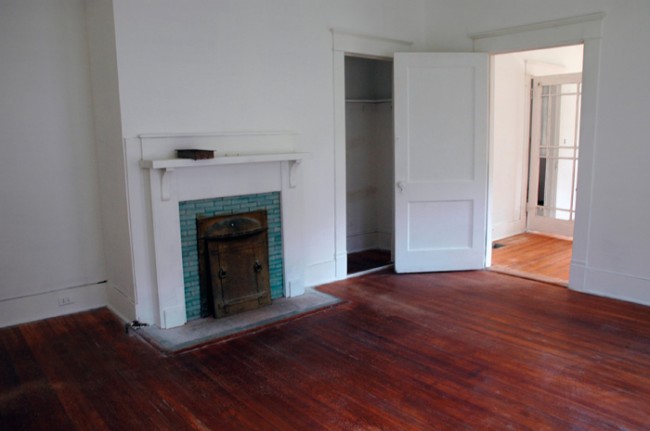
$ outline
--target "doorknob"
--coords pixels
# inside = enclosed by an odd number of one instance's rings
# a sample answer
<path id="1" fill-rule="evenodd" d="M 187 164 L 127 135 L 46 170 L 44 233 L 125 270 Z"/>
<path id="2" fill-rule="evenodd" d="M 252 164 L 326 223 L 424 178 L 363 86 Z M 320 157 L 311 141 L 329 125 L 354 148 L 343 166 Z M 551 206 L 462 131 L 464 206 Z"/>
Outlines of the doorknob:
<path id="1" fill-rule="evenodd" d="M 404 184 L 402 181 L 398 181 L 396 184 L 397 187 L 400 192 L 403 192 L 404 190 L 405 185 Z"/>

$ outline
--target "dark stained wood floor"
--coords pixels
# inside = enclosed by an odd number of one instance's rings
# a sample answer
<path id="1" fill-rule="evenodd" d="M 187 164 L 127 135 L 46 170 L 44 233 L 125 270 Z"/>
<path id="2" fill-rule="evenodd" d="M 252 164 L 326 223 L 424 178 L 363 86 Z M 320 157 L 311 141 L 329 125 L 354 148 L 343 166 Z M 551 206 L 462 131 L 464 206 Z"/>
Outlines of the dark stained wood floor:
<path id="1" fill-rule="evenodd" d="M 572 241 L 548 236 L 530 233 L 526 233 L 494 241 L 502 247 L 492 249 L 492 265 L 490 269 L 520 276 L 524 276 L 561 285 L 568 285 L 571 259 L 572 255 Z"/>
<path id="2" fill-rule="evenodd" d="M 487 271 L 440 274 L 395 275 L 386 271 L 325 286 L 321 289 L 347 300 L 339 306 L 251 334 L 168 358 L 153 350 L 136 335 L 125 335 L 122 324 L 106 308 L 0 330 L 0 430 L 11 430 L 502 430 L 649 430 L 650 419 L 650 308 L 577 293 L 570 290 Z"/>
<path id="3" fill-rule="evenodd" d="M 377 268 L 380 268 L 391 264 L 391 253 L 389 250 L 373 249 L 350 253 L 348 254 L 347 259 L 348 274 L 353 274 Z"/>

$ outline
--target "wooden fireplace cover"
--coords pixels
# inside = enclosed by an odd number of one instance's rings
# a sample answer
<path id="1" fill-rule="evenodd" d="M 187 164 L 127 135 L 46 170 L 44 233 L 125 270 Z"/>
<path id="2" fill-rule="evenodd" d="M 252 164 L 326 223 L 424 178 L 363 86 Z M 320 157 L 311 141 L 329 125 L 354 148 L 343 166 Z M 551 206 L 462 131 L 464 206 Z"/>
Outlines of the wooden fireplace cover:
<path id="1" fill-rule="evenodd" d="M 205 307 L 206 314 L 219 318 L 258 308 L 271 303 L 271 297 L 268 261 L 268 228 L 266 211 L 257 211 L 242 214 L 224 215 L 205 218 L 197 217 L 197 231 L 199 251 L 199 270 L 202 300 L 202 316 Z"/>

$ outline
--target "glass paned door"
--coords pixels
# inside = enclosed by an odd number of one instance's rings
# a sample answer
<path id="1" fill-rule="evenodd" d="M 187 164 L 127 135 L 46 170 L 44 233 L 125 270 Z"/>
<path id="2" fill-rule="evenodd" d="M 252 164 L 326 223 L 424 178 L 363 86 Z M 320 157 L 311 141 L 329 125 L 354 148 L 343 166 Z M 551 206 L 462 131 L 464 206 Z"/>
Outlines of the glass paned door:
<path id="1" fill-rule="evenodd" d="M 581 104 L 581 73 L 534 78 L 533 83 L 533 93 L 531 123 L 531 152 L 528 203 L 528 230 L 552 234 L 572 237 L 575 214 L 576 189 L 579 151 L 579 124 Z"/>

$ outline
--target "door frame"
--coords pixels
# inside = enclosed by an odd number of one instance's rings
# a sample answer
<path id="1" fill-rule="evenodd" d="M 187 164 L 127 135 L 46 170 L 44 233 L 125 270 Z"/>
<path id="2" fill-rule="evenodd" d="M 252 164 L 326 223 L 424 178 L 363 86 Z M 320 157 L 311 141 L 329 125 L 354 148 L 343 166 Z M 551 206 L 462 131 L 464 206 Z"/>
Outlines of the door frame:
<path id="1" fill-rule="evenodd" d="M 569 287 L 578 290 L 584 290 L 584 278 L 588 255 L 589 231 L 591 218 L 592 186 L 598 101 L 599 59 L 604 13 L 595 13 L 587 15 L 566 18 L 501 29 L 469 35 L 473 42 L 475 52 L 484 52 L 491 55 L 580 44 L 583 44 L 583 65 L 582 108 L 580 122 L 580 153 L 581 161 L 577 184 L 580 191 L 577 196 Z M 488 226 L 492 225 L 491 215 L 492 207 L 492 179 L 489 173 L 488 180 Z M 494 158 L 493 150 L 494 132 L 491 126 L 489 136 L 488 166 L 492 166 Z M 491 247 L 486 247 L 486 266 L 491 266 Z M 490 84 L 492 94 L 494 88 L 493 65 L 490 66 Z M 487 232 L 486 245 L 492 244 L 491 228 Z M 490 105 L 490 124 L 493 124 L 493 109 Z"/>
<path id="2" fill-rule="evenodd" d="M 402 40 L 370 35 L 349 31 L 344 29 L 332 28 L 333 45 L 334 111 L 334 181 L 335 203 L 334 207 L 335 217 L 335 247 L 334 262 L 335 280 L 347 279 L 347 228 L 346 218 L 347 211 L 346 190 L 346 136 L 345 113 L 345 56 L 353 56 L 371 58 L 382 60 L 392 60 L 395 52 L 413 50 L 413 41 Z"/>
<path id="3" fill-rule="evenodd" d="M 578 194 L 577 199 L 569 287 L 578 290 L 584 290 L 585 272 L 588 257 L 589 233 L 591 217 L 592 186 L 598 102 L 599 61 L 604 13 L 590 14 L 494 30 L 470 35 L 474 52 L 483 52 L 491 55 L 580 44 L 583 44 L 583 83 L 580 142 L 581 165 L 578 175 Z M 334 135 L 335 246 L 334 265 L 335 279 L 347 279 L 346 197 L 345 122 L 345 55 L 355 55 L 375 58 L 392 59 L 394 52 L 414 50 L 413 42 L 358 33 L 342 29 L 331 28 L 333 39 Z M 492 226 L 492 183 L 490 170 L 493 165 L 493 128 L 490 126 L 488 149 L 488 183 L 487 226 Z M 490 245 L 492 241 L 491 229 L 487 229 L 485 266 L 490 266 L 492 255 Z M 494 90 L 493 71 L 493 62 L 490 61 L 490 93 Z M 489 106 L 489 124 L 493 124 L 493 108 Z"/>

